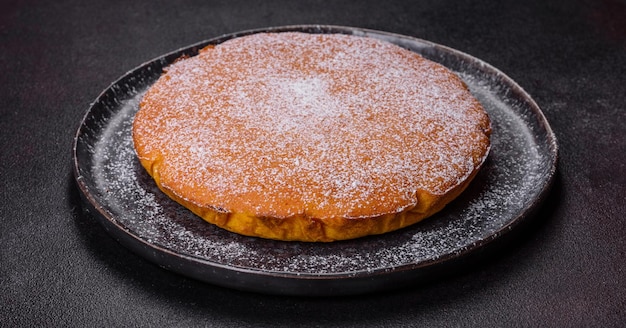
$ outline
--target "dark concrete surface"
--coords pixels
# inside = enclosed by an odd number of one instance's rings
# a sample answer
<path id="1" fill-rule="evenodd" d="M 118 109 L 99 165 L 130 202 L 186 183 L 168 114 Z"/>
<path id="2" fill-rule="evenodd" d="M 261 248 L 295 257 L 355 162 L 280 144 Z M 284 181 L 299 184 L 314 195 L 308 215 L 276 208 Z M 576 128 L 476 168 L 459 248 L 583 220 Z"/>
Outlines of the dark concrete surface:
<path id="1" fill-rule="evenodd" d="M 57 1 L 3 1 L 0 5 L 0 249 L 0 326 L 86 327 L 139 326 L 293 327 L 492 326 L 620 327 L 626 322 L 626 86 L 626 4 L 623 0 L 575 1 L 292 1 Z M 152 58 L 202 40 L 239 30 L 293 24 L 327 24 L 362 27 L 409 35 L 446 45 L 487 61 L 510 76 L 534 97 L 551 124 L 560 143 L 558 174 L 552 193 L 533 221 L 513 239 L 462 270 L 436 280 L 398 291 L 349 297 L 319 298 L 271 296 L 237 291 L 206 284 L 163 270 L 122 247 L 91 217 L 82 212 L 72 173 L 72 142 L 80 120 L 98 94 L 121 75 Z"/>

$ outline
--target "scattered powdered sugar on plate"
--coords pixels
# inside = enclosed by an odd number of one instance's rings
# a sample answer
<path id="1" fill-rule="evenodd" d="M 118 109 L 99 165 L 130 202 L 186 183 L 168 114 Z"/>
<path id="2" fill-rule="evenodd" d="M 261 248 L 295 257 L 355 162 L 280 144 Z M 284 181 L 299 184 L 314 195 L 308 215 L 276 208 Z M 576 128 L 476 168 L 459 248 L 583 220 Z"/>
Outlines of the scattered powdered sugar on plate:
<path id="1" fill-rule="evenodd" d="M 483 240 L 493 237 L 519 218 L 540 194 L 551 174 L 552 155 L 536 123 L 537 119 L 523 98 L 501 91 L 507 88 L 495 75 L 470 65 L 458 73 L 482 104 L 492 120 L 492 149 L 483 167 L 466 191 L 443 210 L 432 217 L 410 227 L 382 235 L 331 243 L 282 242 L 238 235 L 224 230 L 207 223 L 164 195 L 141 166 L 134 151 L 131 133 L 132 122 L 140 100 L 157 72 L 141 71 L 136 74 L 146 74 L 145 79 L 124 87 L 132 90 L 108 108 L 112 115 L 86 130 L 96 140 L 85 146 L 91 155 L 87 163 L 80 162 L 92 176 L 90 184 L 94 199 L 106 212 L 106 219 L 113 222 L 123 230 L 153 248 L 155 253 L 164 252 L 189 259 L 197 264 L 198 269 L 207 275 L 207 281 L 218 281 L 220 277 L 209 277 L 214 267 L 237 271 L 255 272 L 261 275 L 308 277 L 344 277 L 392 271 L 396 268 L 409 268 L 464 252 Z M 317 82 L 308 81 L 305 86 L 292 85 L 296 92 L 311 93 Z"/>
<path id="2" fill-rule="evenodd" d="M 93 163 L 97 188 L 105 192 L 102 201 L 113 214 L 113 218 L 135 235 L 149 243 L 185 256 L 191 256 L 210 263 L 261 271 L 300 274 L 331 274 L 364 272 L 389 269 L 436 259 L 442 256 L 459 251 L 489 236 L 511 220 L 538 191 L 542 178 L 540 155 L 533 145 L 533 136 L 522 119 L 506 104 L 491 96 L 490 91 L 483 86 L 476 87 L 468 78 L 464 77 L 474 93 L 485 106 L 493 122 L 492 148 L 489 159 L 468 190 L 441 212 L 421 223 L 409 228 L 383 235 L 327 244 L 315 244 L 266 240 L 234 234 L 208 224 L 162 194 L 138 162 L 133 146 L 131 132 L 132 121 L 143 93 L 139 93 L 121 105 L 118 112 L 104 124 L 99 140 L 94 146 Z"/>

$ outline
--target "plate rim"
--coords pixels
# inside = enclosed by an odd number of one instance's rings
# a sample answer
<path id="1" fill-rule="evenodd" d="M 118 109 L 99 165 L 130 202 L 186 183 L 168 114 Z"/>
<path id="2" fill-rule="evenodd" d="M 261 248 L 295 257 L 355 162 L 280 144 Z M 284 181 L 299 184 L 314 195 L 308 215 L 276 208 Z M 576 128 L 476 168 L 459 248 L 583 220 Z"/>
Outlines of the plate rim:
<path id="1" fill-rule="evenodd" d="M 543 112 L 531 96 L 511 78 L 498 69 L 480 59 L 458 50 L 416 37 L 371 29 L 334 25 L 286 25 L 251 29 L 224 34 L 185 46 L 147 61 L 128 71 L 106 87 L 90 105 L 80 122 L 74 138 L 72 151 L 74 179 L 80 191 L 80 195 L 87 207 L 95 211 L 96 217 L 108 233 L 126 247 L 138 252 L 136 248 L 145 248 L 152 249 L 184 262 L 207 265 L 219 270 L 233 271 L 237 274 L 266 277 L 284 280 L 307 281 L 350 280 L 369 279 L 375 276 L 393 276 L 452 261 L 458 261 L 500 239 L 522 223 L 524 218 L 528 216 L 541 205 L 550 191 L 554 182 L 558 163 L 558 144 L 557 139 Z M 522 97 L 530 108 L 537 121 L 545 132 L 550 158 L 549 169 L 540 192 L 516 216 L 484 238 L 473 242 L 456 252 L 418 262 L 390 268 L 378 268 L 374 270 L 364 270 L 335 273 L 300 273 L 273 271 L 226 265 L 191 255 L 179 253 L 159 245 L 152 244 L 129 231 L 101 204 L 95 199 L 81 172 L 81 166 L 78 153 L 82 134 L 88 119 L 93 116 L 92 109 L 120 84 L 129 79 L 137 72 L 144 70 L 157 63 L 163 68 L 182 55 L 195 55 L 200 48 L 210 44 L 217 44 L 236 37 L 263 32 L 286 32 L 293 31 L 313 33 L 339 33 L 383 39 L 389 38 L 403 40 L 448 53 L 452 53 L 477 64 L 484 70 L 503 78 L 507 86 Z M 265 292 L 253 286 L 243 286 L 239 283 L 234 283 L 233 288 Z M 156 255 L 147 259 L 175 272 L 178 270 L 161 265 Z M 177 272 L 185 275 L 212 283 L 217 283 L 193 275 Z M 286 289 L 278 294 L 291 294 Z M 114 228 L 123 235 L 114 234 Z"/>

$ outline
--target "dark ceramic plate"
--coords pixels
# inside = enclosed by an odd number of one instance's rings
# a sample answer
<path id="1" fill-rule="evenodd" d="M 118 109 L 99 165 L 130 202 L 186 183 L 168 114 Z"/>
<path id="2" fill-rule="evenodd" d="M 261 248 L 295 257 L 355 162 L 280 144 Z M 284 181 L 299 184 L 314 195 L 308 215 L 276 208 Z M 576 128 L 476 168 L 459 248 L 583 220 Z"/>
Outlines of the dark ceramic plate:
<path id="1" fill-rule="evenodd" d="M 482 248 L 520 225 L 546 196 L 554 176 L 557 157 L 556 139 L 540 109 L 527 93 L 503 73 L 482 61 L 452 49 L 412 37 L 356 28 L 329 26 L 288 26 L 230 34 L 196 44 L 158 58 L 131 71 L 112 84 L 94 102 L 86 114 L 76 136 L 74 145 L 75 177 L 87 207 L 111 235 L 122 244 L 147 259 L 167 269 L 210 283 L 243 290 L 292 295 L 333 295 L 363 293 L 400 287 L 423 280 L 451 269 L 450 265 Z M 238 36 L 266 31 L 302 31 L 310 33 L 344 33 L 383 39 L 414 51 L 457 72 L 485 107 L 493 122 L 492 150 L 485 165 L 465 193 L 434 217 L 402 230 L 382 235 L 326 244 L 273 241 L 237 235 L 208 224 L 161 193 L 135 158 L 130 131 L 132 121 L 142 95 L 159 77 L 163 68 L 182 55 L 192 56 L 205 45 L 219 43 Z"/>

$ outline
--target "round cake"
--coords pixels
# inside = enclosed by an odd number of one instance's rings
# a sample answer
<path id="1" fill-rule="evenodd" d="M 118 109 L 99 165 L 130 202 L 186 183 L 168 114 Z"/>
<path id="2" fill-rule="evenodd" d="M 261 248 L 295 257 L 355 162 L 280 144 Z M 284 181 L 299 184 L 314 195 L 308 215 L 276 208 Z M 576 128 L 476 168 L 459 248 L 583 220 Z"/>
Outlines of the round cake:
<path id="1" fill-rule="evenodd" d="M 392 231 L 415 223 L 439 211 L 465 189 L 486 159 L 490 145 L 491 124 L 488 116 L 460 78 L 444 67 L 403 48 L 378 39 L 339 34 L 317 34 L 284 32 L 254 34 L 235 38 L 203 49 L 196 56 L 180 59 L 170 65 L 144 96 L 133 123 L 133 140 L 139 160 L 164 193 L 210 223 L 239 234 L 280 240 L 325 241 L 343 240 Z"/>

